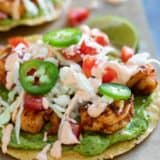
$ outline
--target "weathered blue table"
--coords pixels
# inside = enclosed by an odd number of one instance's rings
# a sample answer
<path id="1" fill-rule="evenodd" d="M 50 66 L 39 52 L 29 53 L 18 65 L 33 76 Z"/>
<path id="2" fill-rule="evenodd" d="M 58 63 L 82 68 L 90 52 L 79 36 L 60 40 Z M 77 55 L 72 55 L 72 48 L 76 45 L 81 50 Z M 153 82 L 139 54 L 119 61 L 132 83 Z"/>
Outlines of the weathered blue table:
<path id="1" fill-rule="evenodd" d="M 158 0 L 142 0 L 142 1 L 144 5 L 145 12 L 148 20 L 150 29 L 151 29 L 153 38 L 155 45 L 157 56 L 159 59 L 160 57 L 160 44 L 159 46 L 160 40 L 160 20 L 159 15 L 160 17 L 160 11 L 159 7 L 160 5 L 160 1 Z"/>

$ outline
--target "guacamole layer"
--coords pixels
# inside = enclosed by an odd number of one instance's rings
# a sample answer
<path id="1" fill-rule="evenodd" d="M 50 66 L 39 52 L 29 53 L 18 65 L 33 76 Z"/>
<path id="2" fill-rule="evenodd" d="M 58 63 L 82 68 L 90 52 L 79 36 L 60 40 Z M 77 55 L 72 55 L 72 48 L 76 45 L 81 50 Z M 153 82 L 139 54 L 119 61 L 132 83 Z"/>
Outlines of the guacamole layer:
<path id="1" fill-rule="evenodd" d="M 81 154 L 81 155 L 88 156 L 94 156 L 102 153 L 103 152 L 112 145 L 119 142 L 122 142 L 134 139 L 138 137 L 144 133 L 147 129 L 149 124 L 149 116 L 147 113 L 146 109 L 152 101 L 151 97 L 147 97 L 135 97 L 134 103 L 134 116 L 129 124 L 123 129 L 122 130 L 110 135 L 95 133 L 91 133 L 89 132 L 82 135 L 82 139 L 80 144 L 78 145 L 67 147 L 69 146 L 64 146 L 63 149 L 64 152 L 67 152 L 67 150 L 72 150 Z M 11 140 L 9 146 L 9 147 L 14 148 L 28 150 L 39 150 L 43 148 L 46 144 L 52 143 L 57 140 L 56 136 L 51 136 L 49 137 L 47 142 L 43 142 L 43 133 L 33 135 L 27 133 L 21 132 L 20 139 L 21 143 L 17 144 L 14 131 L 12 133 Z M 2 131 L 0 131 L 0 139 L 2 136 Z"/>

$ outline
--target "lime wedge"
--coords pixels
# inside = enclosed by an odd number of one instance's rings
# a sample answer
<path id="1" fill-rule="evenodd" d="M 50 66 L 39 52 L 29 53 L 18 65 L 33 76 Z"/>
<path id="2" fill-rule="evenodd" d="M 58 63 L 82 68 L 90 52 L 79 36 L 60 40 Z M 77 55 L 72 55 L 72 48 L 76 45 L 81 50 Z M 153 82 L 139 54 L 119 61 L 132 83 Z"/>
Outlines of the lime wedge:
<path id="1" fill-rule="evenodd" d="M 88 23 L 89 26 L 93 28 L 98 28 L 100 29 L 108 35 L 113 46 L 120 48 L 124 46 L 125 45 L 135 49 L 136 51 L 139 47 L 139 40 L 138 36 L 137 31 L 134 25 L 124 18 L 115 16 L 105 16 L 101 17 L 98 17 L 91 19 Z"/>

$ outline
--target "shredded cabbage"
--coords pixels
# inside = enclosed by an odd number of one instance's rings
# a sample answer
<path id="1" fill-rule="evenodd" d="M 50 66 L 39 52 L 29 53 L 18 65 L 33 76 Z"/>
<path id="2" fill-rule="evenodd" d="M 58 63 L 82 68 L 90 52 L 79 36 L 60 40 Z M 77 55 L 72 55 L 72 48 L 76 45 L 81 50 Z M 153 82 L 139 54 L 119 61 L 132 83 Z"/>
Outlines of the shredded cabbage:
<path id="1" fill-rule="evenodd" d="M 21 125 L 21 115 L 23 111 L 24 107 L 23 106 L 23 102 L 20 106 L 20 108 L 16 117 L 15 128 L 16 140 L 19 145 L 20 143 L 20 137 L 19 139 Z"/>
<path id="2" fill-rule="evenodd" d="M 0 97 L 0 105 L 1 105 L 7 108 L 8 106 L 9 108 L 9 104 Z"/>
<path id="3" fill-rule="evenodd" d="M 23 0 L 24 5 L 27 11 L 31 16 L 35 16 L 38 15 L 38 11 L 39 12 L 37 7 L 32 1 L 28 0 Z"/>
<path id="4" fill-rule="evenodd" d="M 65 107 L 69 104 L 70 100 L 70 97 L 67 95 L 61 95 L 55 98 L 53 98 L 53 101 L 60 106 Z"/>
<path id="5" fill-rule="evenodd" d="M 55 9 L 53 3 L 49 0 L 45 1 L 47 0 L 37 0 L 38 3 L 40 7 L 43 11 L 45 15 L 48 20 L 52 19 L 52 17 L 54 13 Z"/>
<path id="6" fill-rule="evenodd" d="M 63 116 L 64 111 L 65 113 L 65 109 L 56 104 L 53 104 L 49 102 L 49 107 L 57 114 L 59 118 L 62 118 Z"/>
<path id="7" fill-rule="evenodd" d="M 5 111 L 4 109 L 4 112 L 0 114 L 0 126 L 7 124 L 10 120 L 11 116 L 10 114 L 11 114 L 7 108 Z"/>

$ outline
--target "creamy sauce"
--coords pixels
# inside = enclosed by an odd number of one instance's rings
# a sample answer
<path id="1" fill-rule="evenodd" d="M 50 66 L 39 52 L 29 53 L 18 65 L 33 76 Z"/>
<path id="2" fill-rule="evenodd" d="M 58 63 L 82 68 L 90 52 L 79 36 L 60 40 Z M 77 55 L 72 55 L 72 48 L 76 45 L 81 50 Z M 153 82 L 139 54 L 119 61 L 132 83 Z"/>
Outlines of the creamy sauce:
<path id="1" fill-rule="evenodd" d="M 4 129 L 3 127 L 3 134 L 1 142 L 2 142 L 2 151 L 3 153 L 7 153 L 7 147 L 9 143 L 11 138 L 11 134 L 13 129 L 13 125 L 12 124 L 8 124 Z"/>
<path id="2" fill-rule="evenodd" d="M 47 137 L 48 133 L 46 132 L 44 132 L 43 142 L 44 141 L 45 143 L 48 139 L 48 135 Z"/>
<path id="3" fill-rule="evenodd" d="M 132 57 L 127 61 L 127 65 L 139 65 L 137 66 L 146 65 L 144 64 L 148 63 L 148 59 L 150 58 L 150 54 L 147 52 L 143 52 L 145 53 L 137 54 Z"/>
<path id="4" fill-rule="evenodd" d="M 59 141 L 63 144 L 69 145 L 71 144 L 75 144 L 79 143 L 79 141 L 75 135 L 72 130 L 71 124 L 66 120 L 62 121 L 64 120 L 62 120 L 58 133 L 58 137 Z"/>
<path id="5" fill-rule="evenodd" d="M 109 61 L 111 62 L 107 62 L 106 66 L 109 67 L 113 68 L 117 73 L 118 75 L 117 80 L 116 78 L 115 82 L 123 84 L 126 84 L 128 80 L 129 80 L 132 75 L 136 74 L 138 70 L 138 66 L 136 65 L 130 65 L 132 66 L 128 65 L 122 64 L 115 61 Z"/>
<path id="6" fill-rule="evenodd" d="M 13 53 L 8 56 L 5 63 L 5 68 L 7 72 L 6 79 L 6 87 L 9 91 L 11 89 L 14 83 L 14 80 L 15 76 L 17 76 L 17 74 L 19 67 L 19 63 L 25 61 L 29 59 L 31 57 L 26 53 L 24 52 L 26 52 L 26 48 L 24 44 L 20 43 L 14 50 Z M 16 77 L 17 78 L 19 77 Z"/>
<path id="7" fill-rule="evenodd" d="M 99 104 L 91 104 L 88 108 L 87 113 L 88 111 L 89 116 L 95 118 L 101 115 L 105 110 L 107 106 L 105 103 L 101 103 Z"/>
<path id="8" fill-rule="evenodd" d="M 88 110 L 87 111 L 90 116 L 91 117 L 95 118 L 99 116 L 104 112 L 108 105 L 112 103 L 113 101 L 113 99 L 112 98 L 108 98 L 104 96 L 105 97 L 100 97 L 96 96 L 92 101 L 93 102 L 92 104 L 87 106 L 88 108 Z"/>
<path id="9" fill-rule="evenodd" d="M 81 31 L 85 34 L 90 34 L 90 29 L 87 25 L 83 25 L 81 26 L 80 27 Z"/>
<path id="10" fill-rule="evenodd" d="M 6 81 L 6 87 L 9 91 L 10 90 L 14 83 L 14 72 L 15 64 L 18 59 L 18 57 L 16 53 L 9 55 L 6 60 L 5 66 L 6 72 L 7 70 Z"/>
<path id="11" fill-rule="evenodd" d="M 49 150 L 51 145 L 49 144 L 45 146 L 42 151 L 37 154 L 36 159 L 39 160 L 48 160 L 48 155 L 47 154 Z"/>
<path id="12" fill-rule="evenodd" d="M 62 157 L 62 145 L 60 141 L 58 139 L 53 145 L 50 151 L 50 155 L 54 158 L 58 159 Z"/>
<path id="13" fill-rule="evenodd" d="M 42 101 L 43 108 L 47 110 L 49 108 L 49 104 L 47 99 L 44 97 L 43 96 Z"/>
<path id="14" fill-rule="evenodd" d="M 69 104 L 67 109 L 65 113 L 66 117 L 69 117 L 72 111 L 77 108 L 78 103 L 83 103 L 83 102 L 91 100 L 92 96 L 91 98 L 91 95 L 86 93 L 87 92 L 81 91 L 77 91 L 77 92 L 73 98 L 71 100 L 70 104 Z"/>

